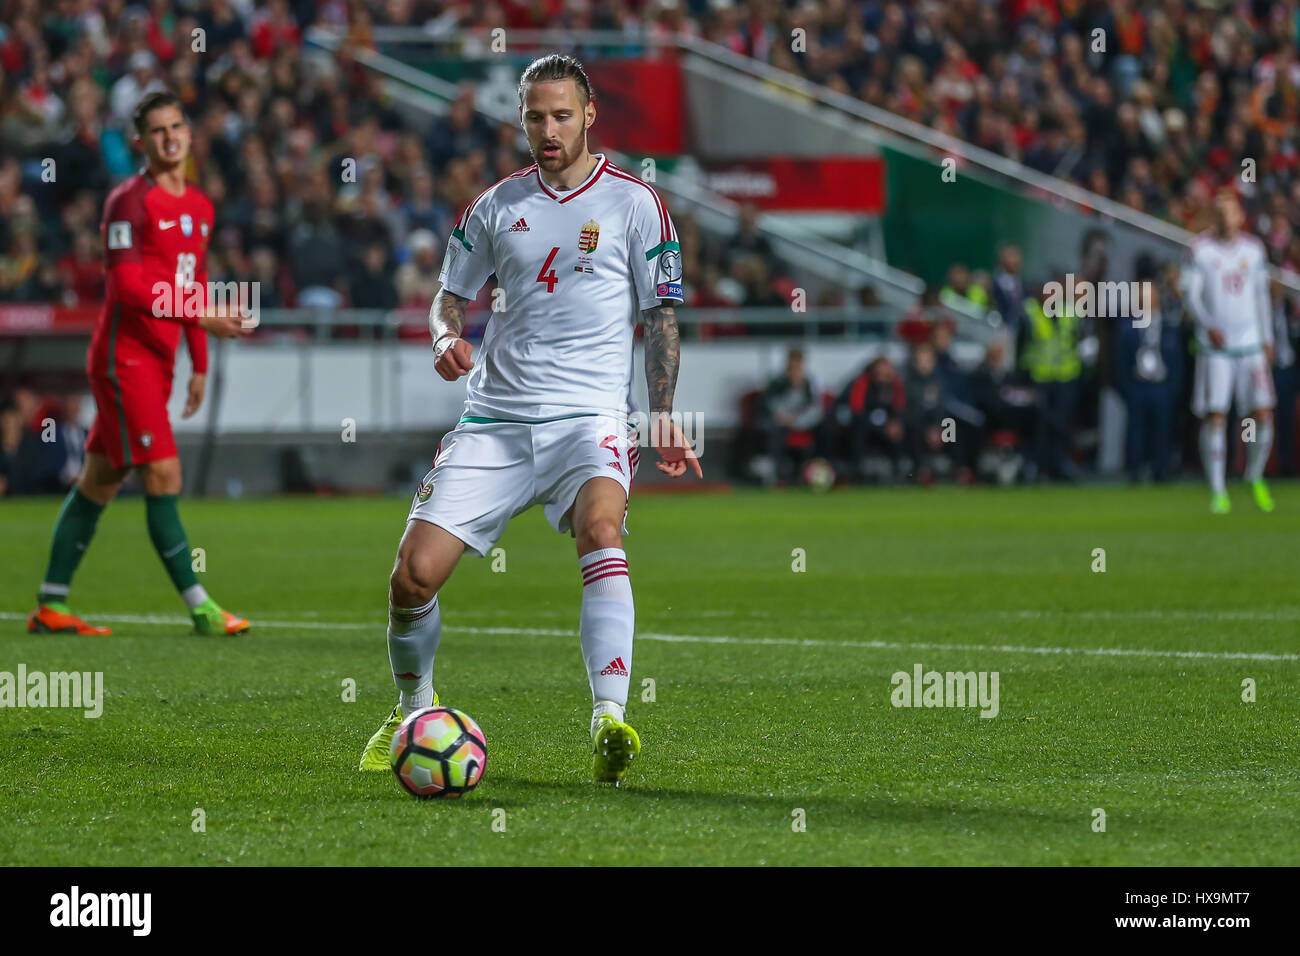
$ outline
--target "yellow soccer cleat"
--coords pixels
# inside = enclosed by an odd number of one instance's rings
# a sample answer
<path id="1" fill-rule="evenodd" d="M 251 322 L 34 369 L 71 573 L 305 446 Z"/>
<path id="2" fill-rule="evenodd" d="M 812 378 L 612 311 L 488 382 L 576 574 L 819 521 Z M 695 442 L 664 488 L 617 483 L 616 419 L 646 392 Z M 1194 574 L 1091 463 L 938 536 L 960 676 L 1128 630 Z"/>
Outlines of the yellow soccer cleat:
<path id="1" fill-rule="evenodd" d="M 401 724 L 404 718 L 399 702 L 394 708 L 368 742 L 361 758 L 358 769 L 362 771 L 391 771 L 391 746 L 394 733 Z M 438 697 L 435 692 L 432 706 L 438 706 Z"/>
<path id="2" fill-rule="evenodd" d="M 1252 493 L 1256 504 L 1260 511 L 1267 513 L 1272 513 L 1275 509 L 1275 503 L 1265 482 L 1261 479 L 1250 482 Z"/>
<path id="3" fill-rule="evenodd" d="M 593 774 L 597 782 L 620 784 L 624 774 L 641 749 L 639 735 L 630 725 L 609 715 L 603 715 L 592 732 L 593 755 Z"/>

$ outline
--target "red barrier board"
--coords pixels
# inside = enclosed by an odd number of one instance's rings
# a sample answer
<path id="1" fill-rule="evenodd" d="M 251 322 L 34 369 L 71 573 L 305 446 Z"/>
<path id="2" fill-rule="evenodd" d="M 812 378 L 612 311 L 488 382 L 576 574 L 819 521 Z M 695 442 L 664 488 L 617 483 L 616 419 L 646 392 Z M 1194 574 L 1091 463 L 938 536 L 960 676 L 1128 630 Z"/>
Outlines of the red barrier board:
<path id="1" fill-rule="evenodd" d="M 594 89 L 597 118 L 591 130 L 594 149 L 606 146 L 623 152 L 666 157 L 681 154 L 686 148 L 683 114 L 683 86 L 681 72 L 674 57 L 655 60 L 622 59 L 593 61 L 586 66 Z"/>
<path id="2" fill-rule="evenodd" d="M 885 203 L 885 162 L 880 156 L 806 158 L 784 157 L 711 163 L 706 166 L 708 187 L 735 201 L 749 200 L 764 210 L 843 212 L 877 215 L 883 212 Z"/>
<path id="3" fill-rule="evenodd" d="M 0 335 L 13 336 L 36 335 L 68 335 L 89 334 L 93 329 L 100 310 L 98 306 L 65 307 L 44 303 L 0 303 Z"/>

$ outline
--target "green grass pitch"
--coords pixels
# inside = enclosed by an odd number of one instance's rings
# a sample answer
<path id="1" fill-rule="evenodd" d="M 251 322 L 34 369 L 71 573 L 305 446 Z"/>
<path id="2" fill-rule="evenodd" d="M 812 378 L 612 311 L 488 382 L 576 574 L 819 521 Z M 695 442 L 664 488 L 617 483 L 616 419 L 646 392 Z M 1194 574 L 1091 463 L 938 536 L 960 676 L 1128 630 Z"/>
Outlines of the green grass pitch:
<path id="1" fill-rule="evenodd" d="M 384 643 L 386 585 L 407 499 L 188 501 L 182 507 L 192 545 L 206 551 L 205 585 L 220 602 L 255 621 L 252 635 L 234 639 L 192 637 L 147 538 L 139 498 L 111 507 L 73 586 L 73 608 L 116 627 L 112 638 L 30 637 L 21 625 L 42 573 L 56 500 L 1 502 L 0 671 L 103 671 L 107 698 L 99 720 L 71 710 L 0 709 L 0 864 L 54 864 L 1287 864 L 1300 863 L 1300 775 L 1295 744 L 1300 712 L 1299 488 L 1280 486 L 1278 513 L 1260 516 L 1237 485 L 1234 514 L 1212 519 L 1202 487 L 994 491 L 950 488 L 634 497 L 627 542 L 639 622 L 630 717 L 645 746 L 622 791 L 591 783 L 587 736 L 589 698 L 576 632 L 580 585 L 571 541 L 548 530 L 538 509 L 517 518 L 503 540 L 505 572 L 467 558 L 443 593 L 445 629 L 436 677 L 442 699 L 480 721 L 491 753 L 483 783 L 463 801 L 414 802 L 387 776 L 354 770 L 362 745 L 394 702 Z M 974 709 L 892 707 L 892 673 L 924 669 L 999 673 L 999 715 L 986 720 Z M 642 702 L 643 678 L 654 680 L 654 702 Z M 1243 702 L 1244 679 L 1255 681 L 1257 700 Z M 1096 808 L 1106 811 L 1106 832 L 1094 832 Z M 356 702 L 344 701 L 345 680 L 355 680 Z"/>

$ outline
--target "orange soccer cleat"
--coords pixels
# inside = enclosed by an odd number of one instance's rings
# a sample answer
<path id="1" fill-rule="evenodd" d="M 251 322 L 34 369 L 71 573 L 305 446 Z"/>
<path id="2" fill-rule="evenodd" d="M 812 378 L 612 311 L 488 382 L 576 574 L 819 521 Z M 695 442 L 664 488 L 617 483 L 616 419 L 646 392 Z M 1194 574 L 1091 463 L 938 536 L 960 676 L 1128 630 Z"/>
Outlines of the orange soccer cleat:
<path id="1" fill-rule="evenodd" d="M 224 626 L 226 635 L 235 635 L 243 633 L 249 630 L 251 626 L 250 622 L 230 612 L 223 610 L 222 613 Z"/>
<path id="2" fill-rule="evenodd" d="M 82 635 L 108 635 L 112 633 L 110 628 L 90 625 L 70 612 L 66 606 L 42 604 L 28 616 L 27 631 L 31 633 L 68 633 Z"/>
<path id="3" fill-rule="evenodd" d="M 209 597 L 204 603 L 190 610 L 196 632 L 200 634 L 214 634 L 235 635 L 244 633 L 250 629 L 250 622 L 223 609 Z"/>

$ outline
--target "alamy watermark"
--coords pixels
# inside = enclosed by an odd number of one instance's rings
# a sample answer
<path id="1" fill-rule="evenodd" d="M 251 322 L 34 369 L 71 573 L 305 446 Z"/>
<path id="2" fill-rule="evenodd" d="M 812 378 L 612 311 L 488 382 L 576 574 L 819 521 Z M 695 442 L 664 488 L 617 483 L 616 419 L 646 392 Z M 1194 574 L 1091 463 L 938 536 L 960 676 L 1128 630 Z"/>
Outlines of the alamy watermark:
<path id="1" fill-rule="evenodd" d="M 103 709 L 103 672 L 56 672 L 28 671 L 25 664 L 19 664 L 17 672 L 0 671 L 0 708 L 83 708 L 85 718 L 95 719 L 101 716 Z"/>
<path id="2" fill-rule="evenodd" d="M 1154 307 L 1152 283 L 1147 281 L 1109 282 L 1094 282 L 1087 280 L 1077 280 L 1073 272 L 1065 275 L 1065 282 L 1053 281 L 1044 284 L 1043 310 L 1048 317 L 1056 318 L 1068 313 L 1080 318 L 1134 318 L 1134 328 L 1146 328 L 1150 323 Z"/>
<path id="3" fill-rule="evenodd" d="M 677 447 L 676 432 L 668 433 L 664 432 L 665 425 L 657 420 L 660 415 L 638 410 L 628 413 L 628 421 L 635 434 L 635 444 L 640 447 Z M 697 458 L 703 458 L 704 442 L 704 416 L 702 412 L 687 412 L 673 411 L 666 416 L 679 431 L 686 447 L 691 448 Z M 660 428 L 660 434 L 654 434 L 655 427 Z"/>
<path id="4" fill-rule="evenodd" d="M 90 927 L 117 927 L 130 928 L 134 936 L 148 936 L 151 931 L 152 894 L 148 892 L 99 893 L 83 892 L 74 884 L 68 893 L 56 893 L 50 897 L 51 910 L 49 920 L 51 926 L 65 928 Z"/>
<path id="5" fill-rule="evenodd" d="M 999 711 L 999 672 L 951 672 L 925 671 L 920 663 L 914 665 L 912 673 L 898 671 L 891 676 L 891 703 L 895 708 L 980 707 L 980 718 L 995 718 Z"/>
<path id="6" fill-rule="evenodd" d="M 153 316 L 160 318 L 199 318 L 207 312 L 240 315 L 242 328 L 256 328 L 260 321 L 260 281 L 208 281 L 205 285 L 178 273 L 175 283 L 157 281 L 152 288 L 154 299 L 151 309 Z"/>

